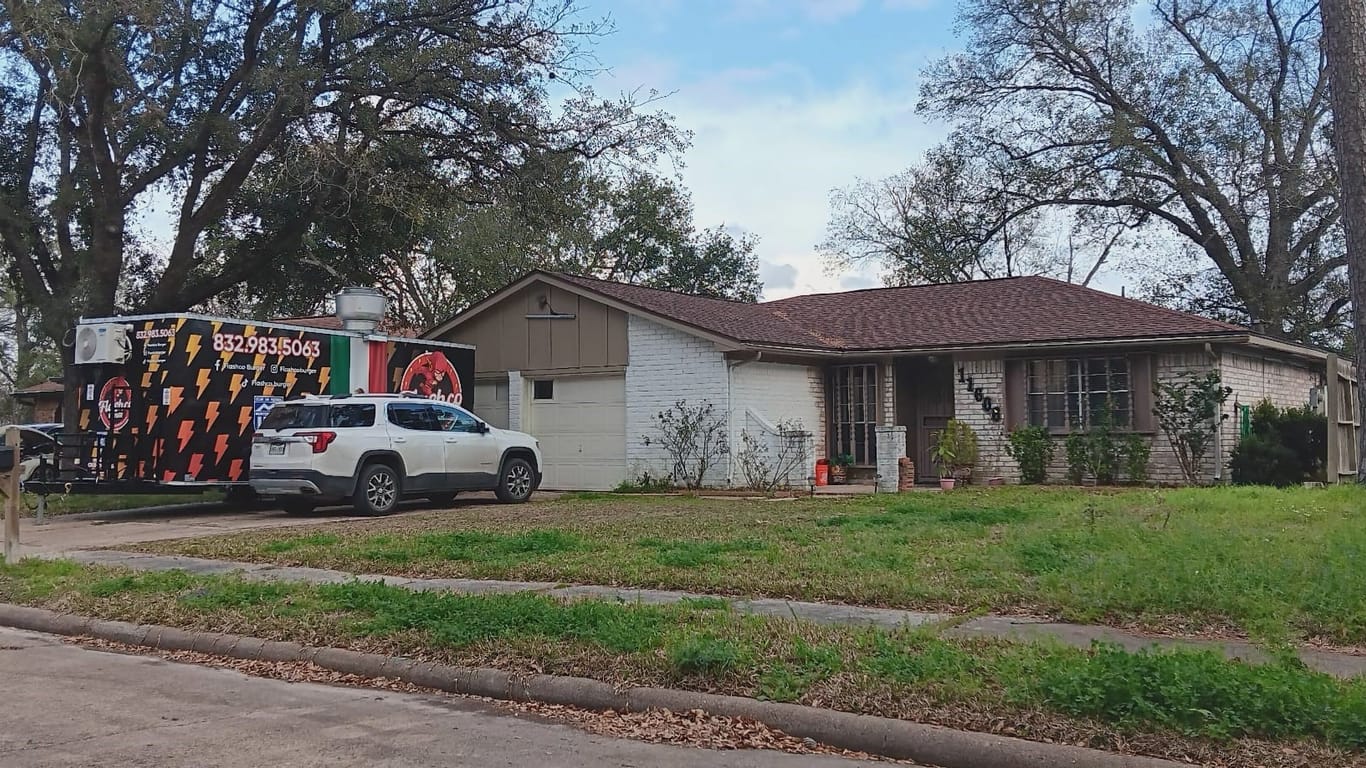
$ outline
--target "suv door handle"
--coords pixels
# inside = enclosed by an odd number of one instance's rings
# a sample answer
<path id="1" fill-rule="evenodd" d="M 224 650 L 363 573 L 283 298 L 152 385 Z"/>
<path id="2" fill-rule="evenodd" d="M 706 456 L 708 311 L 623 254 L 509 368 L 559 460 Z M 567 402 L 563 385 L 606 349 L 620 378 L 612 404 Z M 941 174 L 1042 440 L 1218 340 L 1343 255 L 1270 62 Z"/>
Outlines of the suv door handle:
<path id="1" fill-rule="evenodd" d="M 446 443 L 458 443 L 460 438 L 455 437 L 447 437 L 445 440 Z"/>
<path id="2" fill-rule="evenodd" d="M 406 438 L 402 437 L 395 437 L 394 439 L 393 437 L 393 442 L 398 443 L 406 443 Z"/>

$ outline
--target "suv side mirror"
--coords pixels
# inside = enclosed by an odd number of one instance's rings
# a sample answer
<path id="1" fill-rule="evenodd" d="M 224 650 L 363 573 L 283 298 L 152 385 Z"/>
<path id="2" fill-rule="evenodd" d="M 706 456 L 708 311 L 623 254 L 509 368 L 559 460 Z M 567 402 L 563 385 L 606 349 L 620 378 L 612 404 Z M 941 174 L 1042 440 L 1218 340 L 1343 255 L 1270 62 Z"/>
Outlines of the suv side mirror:
<path id="1" fill-rule="evenodd" d="M 486 422 L 480 421 L 477 424 L 477 430 L 479 434 L 487 434 L 491 431 L 489 426 Z"/>

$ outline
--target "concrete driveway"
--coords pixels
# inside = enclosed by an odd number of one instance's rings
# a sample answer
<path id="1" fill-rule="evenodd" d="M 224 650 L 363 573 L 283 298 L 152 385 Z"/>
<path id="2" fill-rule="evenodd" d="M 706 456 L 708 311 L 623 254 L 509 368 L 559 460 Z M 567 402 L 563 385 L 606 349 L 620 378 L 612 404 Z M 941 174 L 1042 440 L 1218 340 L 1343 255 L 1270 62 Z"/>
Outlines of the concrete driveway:
<path id="1" fill-rule="evenodd" d="M 20 556 L 53 555 L 72 550 L 111 547 L 138 542 L 206 536 L 252 529 L 273 528 L 370 519 L 351 515 L 345 508 L 327 508 L 311 514 L 294 516 L 271 508 L 247 509 L 226 504 L 187 504 L 169 507 L 75 514 L 48 518 L 45 524 L 38 526 L 32 518 L 21 518 Z M 497 502 L 491 493 L 461 494 L 456 506 Z M 421 502 L 406 503 L 398 514 L 432 510 L 432 505 Z M 538 493 L 537 499 L 548 497 Z"/>
<path id="2" fill-rule="evenodd" d="M 0 765 L 12 768 L 111 766 L 225 768 L 417 768 L 487 768 L 535 766 L 550 768 L 628 767 L 834 768 L 858 765 L 849 760 L 755 751 L 720 752 L 609 739 L 557 724 L 505 714 L 481 701 L 289 682 L 245 676 L 232 671 L 170 662 L 157 658 L 115 654 L 68 645 L 53 637 L 0 628 L 0 686 L 4 691 L 4 728 L 0 729 Z"/>

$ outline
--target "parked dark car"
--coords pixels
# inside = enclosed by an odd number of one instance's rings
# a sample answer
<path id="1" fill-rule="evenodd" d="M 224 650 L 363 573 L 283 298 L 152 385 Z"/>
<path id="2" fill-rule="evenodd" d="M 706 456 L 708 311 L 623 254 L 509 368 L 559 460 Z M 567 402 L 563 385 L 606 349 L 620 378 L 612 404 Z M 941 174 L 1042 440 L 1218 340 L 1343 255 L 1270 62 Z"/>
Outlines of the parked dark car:
<path id="1" fill-rule="evenodd" d="M 42 423 L 36 424 L 17 425 L 20 431 L 20 460 L 24 468 L 21 480 L 27 480 L 39 475 L 56 474 L 57 438 L 64 426 L 59 423 Z M 0 445 L 0 472 L 9 472 L 13 467 L 13 452 L 6 447 Z"/>

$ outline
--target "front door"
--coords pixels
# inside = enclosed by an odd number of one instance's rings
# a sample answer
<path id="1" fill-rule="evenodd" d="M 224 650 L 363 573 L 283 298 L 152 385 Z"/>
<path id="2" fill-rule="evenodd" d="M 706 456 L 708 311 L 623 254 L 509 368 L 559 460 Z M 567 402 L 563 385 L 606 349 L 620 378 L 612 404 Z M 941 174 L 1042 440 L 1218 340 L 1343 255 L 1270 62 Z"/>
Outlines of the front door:
<path id="1" fill-rule="evenodd" d="M 938 476 L 938 469 L 932 457 L 939 434 L 954 415 L 953 367 L 951 357 L 931 357 L 903 358 L 897 362 L 896 378 L 898 422 L 907 428 L 908 454 L 915 461 L 917 482 L 934 482 Z"/>
<path id="2" fill-rule="evenodd" d="M 933 454 L 941 433 L 946 426 L 950 418 L 941 416 L 929 416 L 920 418 L 921 423 L 916 438 L 917 454 L 915 459 L 917 470 L 917 480 L 921 482 L 931 482 L 938 477 L 939 467 L 934 463 Z"/>

